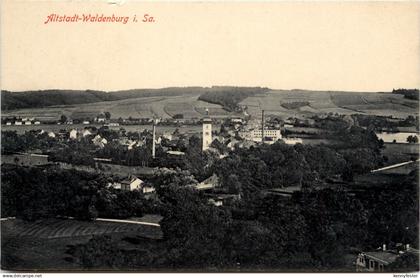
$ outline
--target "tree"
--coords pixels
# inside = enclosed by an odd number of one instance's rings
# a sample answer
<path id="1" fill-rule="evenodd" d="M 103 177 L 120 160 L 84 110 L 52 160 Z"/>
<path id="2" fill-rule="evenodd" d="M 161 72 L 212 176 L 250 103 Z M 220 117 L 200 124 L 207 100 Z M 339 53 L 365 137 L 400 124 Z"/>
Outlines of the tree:
<path id="1" fill-rule="evenodd" d="M 62 123 L 63 123 L 67 122 L 67 118 L 64 114 L 62 115 L 61 116 L 59 121 Z"/>
<path id="2" fill-rule="evenodd" d="M 107 111 L 105 112 L 104 113 L 105 117 L 107 120 L 111 119 L 111 113 Z"/>
<path id="3" fill-rule="evenodd" d="M 409 135 L 406 140 L 408 143 L 418 143 L 418 137 L 414 135 Z"/>
<path id="4" fill-rule="evenodd" d="M 173 186 L 166 188 L 168 192 L 165 202 L 164 218 L 161 222 L 161 228 L 168 245 L 168 251 L 164 255 L 169 267 L 199 268 L 202 267 L 223 267 L 229 262 L 226 259 L 225 247 L 230 238 L 227 234 L 228 228 L 232 220 L 230 214 L 226 211 L 217 207 L 207 205 L 194 190 L 187 188 L 181 188 Z"/>
<path id="5" fill-rule="evenodd" d="M 419 255 L 415 253 L 411 253 L 407 252 L 396 259 L 396 261 L 389 265 L 389 270 L 393 272 L 418 272 L 419 270 Z"/>
<path id="6" fill-rule="evenodd" d="M 89 220 L 96 218 L 98 212 L 96 208 L 97 193 L 100 188 L 104 188 L 105 182 L 102 176 L 73 170 L 67 170 L 47 169 L 16 167 L 2 168 L 2 208 L 8 215 L 13 211 L 15 217 L 31 221 L 43 218 L 56 217 L 57 215 L 74 217 L 78 219 Z"/>

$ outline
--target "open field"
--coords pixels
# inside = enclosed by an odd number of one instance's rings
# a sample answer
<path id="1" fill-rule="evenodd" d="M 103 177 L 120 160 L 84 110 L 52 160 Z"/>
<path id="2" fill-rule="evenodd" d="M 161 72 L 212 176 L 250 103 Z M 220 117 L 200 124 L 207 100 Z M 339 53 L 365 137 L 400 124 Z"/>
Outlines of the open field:
<path id="1" fill-rule="evenodd" d="M 394 186 L 402 182 L 413 170 L 418 170 L 419 164 L 419 160 L 414 162 L 410 163 L 397 167 L 376 172 L 373 172 L 361 175 L 355 177 L 354 182 L 355 185 L 363 187 L 378 187 L 378 188 L 389 185 Z"/>
<path id="2" fill-rule="evenodd" d="M 1 230 L 2 234 L 2 253 L 1 260 L 2 269 L 17 270 L 60 270 L 60 271 L 80 269 L 80 266 L 72 260 L 72 256 L 67 253 L 69 247 L 74 245 L 88 242 L 92 237 L 92 235 L 105 234 L 110 236 L 120 243 L 118 247 L 128 250 L 136 249 L 141 250 L 149 250 L 159 244 L 155 239 L 160 239 L 162 235 L 159 227 L 144 226 L 132 224 L 124 224 L 100 222 L 90 222 L 71 220 L 66 220 L 48 219 L 31 223 L 16 219 L 2 222 Z M 131 243 L 125 240 L 126 237 L 137 239 L 136 243 Z"/>
<path id="3" fill-rule="evenodd" d="M 1 163 L 14 164 L 24 166 L 36 166 L 45 165 L 50 163 L 52 163 L 48 161 L 48 156 L 40 155 L 30 155 L 18 154 L 14 154 L 12 155 L 2 155 L 1 158 Z"/>
<path id="4" fill-rule="evenodd" d="M 241 106 L 247 106 L 249 114 L 255 117 L 260 117 L 261 110 L 265 110 L 267 114 L 277 115 L 283 117 L 301 117 L 310 116 L 316 114 L 327 113 L 352 114 L 358 113 L 362 114 L 390 116 L 404 118 L 410 115 L 418 115 L 418 102 L 413 100 L 406 99 L 402 95 L 387 93 L 346 92 L 313 91 L 297 90 L 275 90 L 247 98 L 240 103 Z M 285 107 L 294 108 L 289 110 Z"/>
<path id="5" fill-rule="evenodd" d="M 418 158 L 419 154 L 419 144 L 414 144 L 392 143 L 386 143 L 384 144 L 385 148 L 382 150 L 382 154 L 386 156 L 388 158 L 387 165 L 390 165 L 398 163 L 405 162 L 411 160 L 411 158 Z"/>
<path id="6" fill-rule="evenodd" d="M 398 132 L 390 133 L 384 132 L 383 132 L 376 133 L 376 134 L 380 140 L 381 139 L 386 143 L 408 143 L 406 139 L 410 136 L 417 136 L 418 138 L 419 134 L 416 132 Z"/>
<path id="7" fill-rule="evenodd" d="M 198 95 L 176 96 L 143 97 L 113 101 L 108 101 L 85 104 L 75 105 L 52 106 L 50 107 L 13 110 L 9 111 L 3 111 L 2 116 L 33 117 L 42 121 L 54 120 L 58 120 L 62 114 L 74 119 L 92 118 L 101 113 L 107 112 L 111 113 L 112 118 L 116 119 L 120 118 L 149 118 L 156 117 L 165 119 L 170 118 L 177 114 L 182 114 L 184 118 L 188 119 L 193 118 L 201 118 L 205 113 L 207 107 L 211 116 L 216 117 L 224 117 L 235 114 L 225 111 L 220 105 L 207 103 L 197 99 Z"/>
<path id="8" fill-rule="evenodd" d="M 12 219 L 2 222 L 2 232 L 10 233 L 18 237 L 53 238 L 88 236 L 106 234 L 127 232 L 134 231 L 140 236 L 153 239 L 158 239 L 162 237 L 160 227 L 123 223 L 89 221 L 81 221 L 69 219 L 48 219 L 32 222 L 28 222 L 18 219 Z"/>
<path id="9" fill-rule="evenodd" d="M 274 90 L 248 97 L 238 104 L 248 108 L 248 113 L 254 117 L 260 117 L 262 108 L 269 114 L 276 115 L 283 117 L 302 117 L 325 113 L 352 114 L 356 113 L 399 117 L 404 118 L 410 115 L 418 115 L 418 101 L 407 99 L 401 95 L 389 93 L 347 92 L 292 90 Z M 2 116 L 34 117 L 42 121 L 51 120 L 56 120 L 63 114 L 71 118 L 94 117 L 99 114 L 107 111 L 111 113 L 112 118 L 149 118 L 153 117 L 170 118 L 178 114 L 182 114 L 184 118 L 202 118 L 208 108 L 210 116 L 217 118 L 222 117 L 237 116 L 236 113 L 225 111 L 222 106 L 205 102 L 198 99 L 200 91 L 183 95 L 151 96 L 110 101 L 105 101 L 85 104 L 73 105 L 52 106 L 43 108 L 23 109 L 3 111 Z"/>

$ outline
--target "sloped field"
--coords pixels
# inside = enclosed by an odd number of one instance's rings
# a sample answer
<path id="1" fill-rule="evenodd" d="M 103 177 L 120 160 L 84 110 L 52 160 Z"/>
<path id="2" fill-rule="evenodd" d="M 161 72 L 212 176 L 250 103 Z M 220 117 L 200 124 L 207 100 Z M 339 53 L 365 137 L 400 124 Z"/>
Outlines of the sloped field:
<path id="1" fill-rule="evenodd" d="M 105 234 L 109 236 L 119 243 L 119 247 L 128 250 L 136 249 L 143 250 L 149 250 L 158 246 L 160 241 L 154 240 L 161 237 L 161 232 L 159 227 L 154 227 L 131 224 L 131 226 L 116 223 L 94 222 L 87 222 L 71 220 L 44 220 L 31 223 L 18 220 L 12 220 L 2 221 L 1 230 L 2 234 L 1 251 L 1 261 L 2 269 L 13 270 L 47 270 L 51 271 L 82 270 L 80 265 L 74 261 L 68 251 L 71 246 L 88 242 L 92 237 L 92 235 Z M 134 238 L 141 241 L 141 244 L 131 244 L 123 240 L 127 237 Z M 151 221 L 157 220 L 150 218 Z"/>
<path id="2" fill-rule="evenodd" d="M 147 226 L 132 224 L 107 222 L 67 220 L 57 219 L 49 219 L 32 222 L 27 222 L 16 219 L 2 222 L 2 232 L 5 231 L 17 237 L 51 238 L 74 237 L 107 234 L 135 231 L 140 236 L 148 238 L 159 238 L 162 236 L 160 228 L 161 227 Z"/>
<path id="3" fill-rule="evenodd" d="M 404 98 L 400 95 L 388 93 L 346 92 L 312 91 L 297 90 L 277 90 L 254 96 L 247 98 L 240 103 L 241 106 L 246 107 L 249 114 L 254 117 L 261 117 L 261 110 L 265 110 L 267 114 L 278 115 L 282 117 L 301 116 L 308 116 L 312 114 L 328 113 L 351 114 L 359 113 L 364 114 L 390 116 L 404 118 L 410 115 L 418 115 L 418 102 Z M 302 105 L 308 103 L 308 105 Z"/>
<path id="4" fill-rule="evenodd" d="M 220 105 L 207 103 L 198 99 L 198 95 L 189 96 L 143 97 L 123 100 L 100 102 L 87 104 L 40 108 L 16 110 L 4 112 L 1 116 L 34 117 L 41 120 L 58 120 L 63 114 L 70 118 L 74 119 L 93 118 L 99 114 L 106 112 L 110 112 L 113 119 L 124 118 L 151 118 L 155 117 L 160 118 L 170 118 L 177 114 L 182 114 L 184 118 L 188 119 L 193 118 L 200 118 L 207 113 L 204 112 L 207 107 L 211 115 L 217 117 L 224 117 L 235 114 L 223 109 Z"/>
<path id="5" fill-rule="evenodd" d="M 262 109 L 271 114 L 286 117 L 308 116 L 312 114 L 325 113 L 352 114 L 357 113 L 373 115 L 380 115 L 404 118 L 410 115 L 418 115 L 418 101 L 406 99 L 401 95 L 386 93 L 340 92 L 293 90 L 275 90 L 248 97 L 238 104 L 243 107 L 247 107 L 249 115 L 260 118 Z M 111 113 L 112 118 L 150 118 L 154 117 L 165 118 L 170 118 L 177 114 L 182 114 L 185 119 L 194 118 L 200 118 L 205 115 L 208 108 L 211 117 L 221 117 L 238 116 L 234 113 L 225 110 L 219 105 L 198 100 L 199 93 L 182 96 L 166 96 L 144 97 L 113 101 L 100 102 L 88 104 L 72 105 L 10 111 L 2 114 L 4 116 L 34 117 L 43 120 L 59 119 L 62 114 L 72 118 L 93 117 L 106 111 Z M 309 103 L 308 105 L 300 106 L 293 109 L 289 109 L 293 103 Z"/>

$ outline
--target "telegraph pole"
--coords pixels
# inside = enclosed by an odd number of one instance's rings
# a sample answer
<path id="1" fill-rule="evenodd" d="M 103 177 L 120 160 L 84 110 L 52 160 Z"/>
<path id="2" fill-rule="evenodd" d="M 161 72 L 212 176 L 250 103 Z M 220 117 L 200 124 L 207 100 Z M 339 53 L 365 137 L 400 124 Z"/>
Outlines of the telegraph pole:
<path id="1" fill-rule="evenodd" d="M 152 137 L 152 157 L 154 160 L 155 156 L 155 140 L 156 142 L 155 133 L 156 129 L 155 124 L 155 118 L 153 118 L 153 123 L 152 134 L 153 132 Z"/>

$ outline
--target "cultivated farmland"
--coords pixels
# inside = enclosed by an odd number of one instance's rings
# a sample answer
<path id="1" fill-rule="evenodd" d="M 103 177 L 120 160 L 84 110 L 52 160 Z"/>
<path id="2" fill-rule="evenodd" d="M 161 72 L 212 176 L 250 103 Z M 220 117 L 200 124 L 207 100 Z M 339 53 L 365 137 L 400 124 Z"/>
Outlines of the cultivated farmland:
<path id="1" fill-rule="evenodd" d="M 274 90 L 266 93 L 249 97 L 242 101 L 239 105 L 247 108 L 247 112 L 252 116 L 257 117 L 261 116 L 261 110 L 265 110 L 268 114 L 277 115 L 283 117 L 303 117 L 318 114 L 332 113 L 345 114 L 353 114 L 358 113 L 362 114 L 391 116 L 404 118 L 410 115 L 418 115 L 418 102 L 414 100 L 409 100 L 400 95 L 389 93 L 348 92 L 313 91 L 299 90 Z"/>
<path id="2" fill-rule="evenodd" d="M 162 234 L 159 227 L 145 226 L 133 224 L 129 224 L 98 222 L 89 222 L 70 220 L 47 219 L 30 223 L 20 220 L 15 219 L 3 221 L 1 226 L 2 238 L 1 261 L 2 269 L 15 270 L 80 270 L 80 265 L 75 263 L 68 251 L 71 246 L 88 242 L 94 235 L 105 234 L 120 242 L 119 248 L 130 250 L 134 249 L 147 250 L 158 247 L 160 242 L 155 240 L 161 238 Z M 138 244 L 131 244 L 123 239 L 128 237 L 142 241 Z"/>
<path id="3" fill-rule="evenodd" d="M 50 219 L 40 220 L 33 222 L 28 222 L 18 219 L 11 219 L 2 223 L 2 232 L 10 233 L 18 237 L 23 237 L 46 238 L 48 239 L 55 238 L 87 236 L 106 234 L 119 233 L 134 231 L 140 236 L 147 238 L 158 239 L 162 237 L 160 227 L 139 225 L 135 224 L 93 221 L 80 221 L 68 219 Z"/>
<path id="4" fill-rule="evenodd" d="M 249 96 L 240 102 L 239 106 L 246 108 L 247 113 L 253 117 L 260 117 L 263 108 L 269 114 L 285 117 L 301 117 L 328 113 L 351 114 L 356 113 L 374 115 L 392 116 L 402 118 L 412 115 L 418 115 L 418 101 L 407 99 L 401 95 L 389 93 L 347 92 L 293 90 L 273 90 L 267 92 Z M 2 116 L 34 117 L 41 120 L 57 120 L 63 114 L 71 118 L 91 118 L 101 113 L 109 111 L 114 119 L 131 117 L 136 118 L 149 118 L 153 117 L 170 118 L 181 113 L 185 119 L 204 117 L 207 108 L 211 117 L 221 117 L 238 116 L 237 113 L 226 111 L 221 105 L 209 103 L 198 99 L 200 95 L 199 91 L 181 95 L 151 96 L 111 101 L 107 101 L 76 105 L 51 106 L 43 108 L 24 109 L 4 111 Z"/>
<path id="5" fill-rule="evenodd" d="M 99 114 L 107 111 L 111 113 L 112 118 L 116 119 L 120 118 L 149 118 L 156 117 L 165 119 L 170 118 L 177 114 L 182 114 L 184 118 L 188 119 L 193 118 L 201 118 L 205 113 L 206 108 L 208 108 L 210 115 L 217 117 L 225 117 L 234 114 L 224 110 L 220 105 L 207 103 L 197 99 L 199 95 L 187 96 L 147 97 L 137 98 L 113 101 L 99 102 L 87 104 L 49 107 L 42 108 L 24 109 L 4 112 L 1 116 L 34 117 L 41 120 L 58 120 L 62 114 L 70 118 L 74 119 L 93 118 Z"/>

